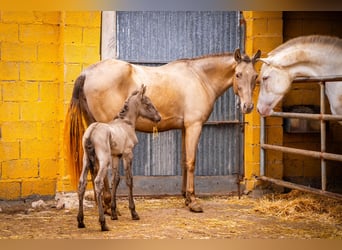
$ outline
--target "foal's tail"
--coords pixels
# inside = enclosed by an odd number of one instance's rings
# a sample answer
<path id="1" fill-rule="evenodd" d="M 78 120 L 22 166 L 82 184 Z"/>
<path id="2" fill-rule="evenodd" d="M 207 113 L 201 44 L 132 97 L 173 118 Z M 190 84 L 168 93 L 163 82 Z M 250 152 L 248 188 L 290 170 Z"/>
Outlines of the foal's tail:
<path id="1" fill-rule="evenodd" d="M 82 137 L 85 131 L 86 127 L 90 124 L 95 121 L 95 120 L 89 110 L 86 99 L 83 89 L 86 78 L 86 74 L 81 74 L 76 80 L 74 86 L 71 101 L 66 115 L 64 131 L 64 137 L 66 149 L 66 162 L 69 169 L 69 173 L 71 178 L 71 181 L 76 189 L 82 168 L 82 159 L 83 155 L 82 142 Z"/>

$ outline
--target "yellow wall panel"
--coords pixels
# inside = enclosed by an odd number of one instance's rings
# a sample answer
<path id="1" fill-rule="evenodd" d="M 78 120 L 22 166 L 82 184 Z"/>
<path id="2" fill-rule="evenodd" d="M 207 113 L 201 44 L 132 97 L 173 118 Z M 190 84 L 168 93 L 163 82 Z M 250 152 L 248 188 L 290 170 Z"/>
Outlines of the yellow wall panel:
<path id="1" fill-rule="evenodd" d="M 48 195 L 50 196 L 55 194 L 56 190 L 56 180 L 54 179 L 43 179 L 37 178 L 35 179 L 29 179 L 26 181 L 22 183 L 22 191 L 21 195 L 22 197 L 26 197 L 34 195 L 44 196 Z"/>
<path id="2" fill-rule="evenodd" d="M 36 61 L 37 59 L 37 46 L 34 44 L 25 44 L 14 42 L 16 43 L 4 42 L 2 43 L 1 44 L 1 60 L 4 61 Z"/>
<path id="3" fill-rule="evenodd" d="M 20 79 L 22 80 L 35 81 L 40 81 L 38 80 L 45 81 L 54 81 L 58 80 L 58 76 L 59 70 L 58 64 L 54 63 L 44 63 L 39 62 L 35 63 L 21 63 L 20 66 Z"/>
<path id="4" fill-rule="evenodd" d="M 2 90 L 3 100 L 5 103 L 8 102 L 17 102 L 36 101 L 38 100 L 39 90 L 39 86 L 37 82 L 6 82 L 2 84 Z"/>
<path id="5" fill-rule="evenodd" d="M 19 78 L 19 67 L 17 63 L 13 62 L 6 62 L 0 61 L 0 72 L 1 80 L 18 80 Z"/>
<path id="6" fill-rule="evenodd" d="M 0 41 L 10 41 L 15 42 L 13 41 L 18 41 L 19 36 L 18 35 L 19 26 L 20 25 L 16 24 L 0 23 Z"/>
<path id="7" fill-rule="evenodd" d="M 10 160 L 19 159 L 20 155 L 20 142 L 17 141 L 7 142 L 2 139 L 0 142 L 0 158 L 2 162 L 4 162 Z M 1 184 L 1 180 L 0 182 Z"/>
<path id="8" fill-rule="evenodd" d="M 39 24 L 29 24 L 25 25 L 20 25 L 19 28 L 19 40 L 22 42 L 33 42 L 31 43 L 48 42 L 53 43 L 59 40 L 59 27 L 58 25 L 54 25 L 46 24 L 45 25 Z"/>
<path id="9" fill-rule="evenodd" d="M 38 163 L 32 159 L 19 159 L 17 160 L 7 161 L 3 163 L 2 164 L 2 179 L 6 180 L 7 179 L 13 179 L 30 178 L 34 178 L 38 177 L 38 170 L 35 165 Z"/>
<path id="10" fill-rule="evenodd" d="M 4 102 L 0 103 L 0 111 L 1 109 L 0 116 L 0 120 L 1 124 L 3 121 L 18 121 L 19 119 L 19 104 L 14 102 Z"/>
<path id="11" fill-rule="evenodd" d="M 0 195 L 1 199 L 9 200 L 18 199 L 18 197 L 21 197 L 21 185 L 20 181 L 0 181 Z"/>

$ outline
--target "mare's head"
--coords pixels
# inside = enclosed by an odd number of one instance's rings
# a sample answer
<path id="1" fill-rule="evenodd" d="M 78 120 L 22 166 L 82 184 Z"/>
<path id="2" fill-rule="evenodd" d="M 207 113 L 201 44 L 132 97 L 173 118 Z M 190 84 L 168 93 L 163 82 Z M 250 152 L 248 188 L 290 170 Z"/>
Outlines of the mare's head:
<path id="1" fill-rule="evenodd" d="M 236 49 L 234 53 L 234 58 L 237 63 L 235 69 L 235 73 L 233 79 L 233 85 L 234 93 L 240 97 L 240 103 L 241 109 L 243 113 L 250 113 L 253 109 L 254 105 L 252 99 L 253 91 L 256 84 L 256 80 L 258 75 L 254 67 L 255 62 L 260 58 L 261 53 L 260 49 L 256 52 L 252 59 L 245 55 L 241 55 L 240 49 Z"/>
<path id="2" fill-rule="evenodd" d="M 135 104 L 137 115 L 150 120 L 153 122 L 158 122 L 162 119 L 159 113 L 151 101 L 150 98 L 145 95 L 146 90 L 146 86 L 142 85 L 140 89 L 136 91 L 132 94 L 132 98 L 134 95 Z"/>
<path id="3" fill-rule="evenodd" d="M 260 90 L 258 99 L 257 108 L 258 112 L 263 116 L 268 116 L 272 114 L 274 108 L 281 100 L 284 96 L 289 90 L 291 85 L 292 79 L 288 71 L 283 67 L 273 64 L 269 59 L 265 58 L 266 59 L 260 59 L 264 64 L 262 65 L 259 77 L 260 81 Z"/>

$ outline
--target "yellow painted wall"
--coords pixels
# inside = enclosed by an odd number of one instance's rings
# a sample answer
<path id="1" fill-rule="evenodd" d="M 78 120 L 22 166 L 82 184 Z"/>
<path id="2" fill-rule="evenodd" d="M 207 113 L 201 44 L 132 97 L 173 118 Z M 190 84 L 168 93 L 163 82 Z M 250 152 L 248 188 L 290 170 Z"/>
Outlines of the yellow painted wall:
<path id="1" fill-rule="evenodd" d="M 253 55 L 259 48 L 262 52 L 262 57 L 266 57 L 266 54 L 282 43 L 283 39 L 283 32 L 282 11 L 266 12 L 244 11 L 243 14 L 246 24 L 246 37 L 245 48 L 247 55 Z M 245 141 L 244 152 L 245 156 L 244 160 L 245 168 L 245 176 L 246 190 L 252 190 L 257 184 L 255 181 L 254 176 L 258 176 L 260 173 L 260 117 L 255 108 L 252 113 L 245 116 Z M 283 141 L 282 124 L 282 120 L 278 118 L 269 118 L 266 122 L 266 135 L 269 143 L 273 143 L 278 145 L 282 145 Z M 266 153 L 266 174 L 275 178 L 281 178 L 283 174 L 283 170 L 282 153 L 273 153 Z M 253 101 L 256 106 L 259 90 L 259 85 L 257 84 L 254 94 Z M 259 62 L 256 66 L 259 70 L 261 65 Z"/>
<path id="2" fill-rule="evenodd" d="M 37 195 L 54 195 L 57 189 L 61 191 L 67 191 L 70 187 L 64 166 L 63 145 L 63 130 L 64 118 L 72 90 L 73 82 L 84 66 L 99 61 L 100 21 L 101 12 L 36 12 L 32 11 L 22 12 L 0 11 L 0 138 L 0 199 L 14 199 Z"/>

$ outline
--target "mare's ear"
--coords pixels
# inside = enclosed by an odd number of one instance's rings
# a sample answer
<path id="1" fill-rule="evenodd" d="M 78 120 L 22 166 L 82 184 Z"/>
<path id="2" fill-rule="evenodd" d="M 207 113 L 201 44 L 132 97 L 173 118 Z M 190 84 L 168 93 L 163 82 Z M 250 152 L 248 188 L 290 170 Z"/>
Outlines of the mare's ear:
<path id="1" fill-rule="evenodd" d="M 268 65 L 270 65 L 270 61 L 266 58 L 258 58 L 257 61 L 260 61 Z"/>
<path id="2" fill-rule="evenodd" d="M 238 49 L 235 49 L 234 54 L 234 58 L 237 63 L 240 63 L 242 59 L 241 57 L 240 48 L 236 48 Z"/>
<path id="3" fill-rule="evenodd" d="M 252 63 L 255 64 L 255 62 L 259 60 L 261 56 L 261 52 L 259 49 L 254 55 L 252 59 Z"/>

